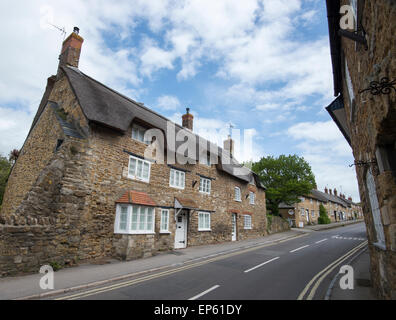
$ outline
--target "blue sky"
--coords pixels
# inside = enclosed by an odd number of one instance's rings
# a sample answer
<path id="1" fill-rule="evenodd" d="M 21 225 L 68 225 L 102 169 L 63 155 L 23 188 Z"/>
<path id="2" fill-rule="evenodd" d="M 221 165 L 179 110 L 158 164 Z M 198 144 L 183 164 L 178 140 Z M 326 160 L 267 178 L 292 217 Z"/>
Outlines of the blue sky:
<path id="1" fill-rule="evenodd" d="M 261 0 L 133 1 L 55 1 L 44 0 L 15 2 L 6 0 L 0 3 L 0 15 L 5 29 L 0 35 L 0 42 L 9 44 L 0 54 L 0 153 L 7 154 L 10 149 L 22 146 L 46 84 L 46 78 L 56 71 L 63 35 L 49 23 L 65 28 L 69 35 L 75 25 L 80 28 L 80 35 L 85 39 L 80 60 L 80 70 L 179 123 L 186 107 L 190 107 L 194 117 L 194 130 L 206 138 L 220 144 L 228 132 L 227 123 L 231 122 L 238 129 L 252 135 L 253 150 L 237 149 L 237 158 L 242 161 L 259 158 L 266 155 L 297 154 L 302 156 L 311 164 L 320 190 L 326 186 L 340 190 L 358 200 L 358 193 L 355 169 L 348 166 L 353 160 L 350 148 L 324 109 L 333 99 L 332 73 L 328 40 L 325 0 Z"/>

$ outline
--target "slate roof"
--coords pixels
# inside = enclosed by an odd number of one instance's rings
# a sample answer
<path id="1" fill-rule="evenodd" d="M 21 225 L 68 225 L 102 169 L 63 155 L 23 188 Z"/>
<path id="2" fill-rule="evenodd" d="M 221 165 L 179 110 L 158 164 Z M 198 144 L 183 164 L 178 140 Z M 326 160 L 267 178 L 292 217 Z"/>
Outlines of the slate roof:
<path id="1" fill-rule="evenodd" d="M 344 200 L 344 199 L 339 198 L 339 197 L 332 194 L 328 194 L 324 192 L 318 191 L 320 190 L 315 190 L 316 192 L 320 194 L 329 201 L 333 202 L 345 207 L 347 206 L 347 204 Z"/>
<path id="2" fill-rule="evenodd" d="M 191 137 L 195 137 L 194 141 L 196 150 L 196 155 L 199 156 L 199 142 L 205 150 L 217 150 L 220 160 L 218 166 L 219 169 L 245 182 L 256 184 L 259 188 L 266 189 L 259 180 L 257 175 L 247 168 L 243 166 L 230 156 L 228 152 L 177 124 L 175 124 L 168 119 L 139 103 L 117 92 L 83 73 L 77 68 L 69 66 L 62 66 L 61 68 L 65 73 L 78 100 L 84 114 L 90 122 L 97 123 L 114 129 L 123 132 L 125 132 L 135 118 L 142 120 L 156 128 L 161 129 L 165 134 L 167 131 L 167 123 L 172 122 L 175 126 L 176 135 L 180 130 L 184 130 L 184 134 Z M 176 142 L 174 149 L 176 150 L 171 150 L 172 146 L 168 144 L 167 149 L 175 152 L 184 141 Z"/>

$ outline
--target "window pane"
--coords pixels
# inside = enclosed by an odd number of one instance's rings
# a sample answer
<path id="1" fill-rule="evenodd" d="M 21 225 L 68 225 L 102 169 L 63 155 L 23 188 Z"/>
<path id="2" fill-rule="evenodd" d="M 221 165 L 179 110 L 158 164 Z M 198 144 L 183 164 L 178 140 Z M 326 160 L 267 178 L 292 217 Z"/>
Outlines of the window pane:
<path id="1" fill-rule="evenodd" d="M 153 227 L 153 210 L 152 208 L 148 208 L 147 217 L 147 223 L 146 230 L 148 231 L 152 231 Z"/>
<path id="2" fill-rule="evenodd" d="M 184 188 L 185 184 L 185 174 L 186 173 L 182 172 L 180 174 L 180 179 L 181 179 L 180 183 L 180 187 Z"/>
<path id="3" fill-rule="evenodd" d="M 144 208 L 140 207 L 139 210 L 139 230 L 145 230 L 146 218 L 146 209 L 148 208 Z"/>
<path id="4" fill-rule="evenodd" d="M 138 216 L 138 207 L 134 206 L 132 208 L 131 228 L 131 230 L 135 231 L 137 230 Z"/>
<path id="5" fill-rule="evenodd" d="M 144 165 L 143 173 L 143 177 L 144 179 L 148 179 L 149 177 L 149 163 L 145 162 Z"/>
<path id="6" fill-rule="evenodd" d="M 130 158 L 129 165 L 129 174 L 133 176 L 135 176 L 136 163 L 136 159 L 132 158 Z"/>
<path id="7" fill-rule="evenodd" d="M 128 208 L 124 206 L 121 207 L 120 218 L 119 229 L 122 230 L 126 230 L 127 228 L 127 220 Z"/>
<path id="8" fill-rule="evenodd" d="M 137 177 L 142 178 L 143 174 L 142 172 L 143 170 L 143 162 L 142 160 L 138 160 L 137 163 L 137 174 L 136 172 Z"/>

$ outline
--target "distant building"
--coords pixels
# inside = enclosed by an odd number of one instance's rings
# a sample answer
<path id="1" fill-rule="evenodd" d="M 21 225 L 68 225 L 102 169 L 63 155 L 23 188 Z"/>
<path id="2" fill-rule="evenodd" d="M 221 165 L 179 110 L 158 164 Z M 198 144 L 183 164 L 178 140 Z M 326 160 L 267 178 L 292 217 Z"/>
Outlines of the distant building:
<path id="1" fill-rule="evenodd" d="M 300 197 L 300 202 L 295 203 L 288 205 L 282 202 L 279 207 L 279 214 L 289 222 L 290 226 L 303 228 L 304 226 L 318 223 L 320 205 L 324 206 L 328 215 L 332 222 L 362 219 L 363 216 L 361 207 L 356 202 L 355 204 L 349 196 L 348 200 L 344 195 L 338 195 L 336 189 L 334 189 L 334 195 L 331 189 L 325 188 L 325 192 L 313 189 L 310 194 Z"/>

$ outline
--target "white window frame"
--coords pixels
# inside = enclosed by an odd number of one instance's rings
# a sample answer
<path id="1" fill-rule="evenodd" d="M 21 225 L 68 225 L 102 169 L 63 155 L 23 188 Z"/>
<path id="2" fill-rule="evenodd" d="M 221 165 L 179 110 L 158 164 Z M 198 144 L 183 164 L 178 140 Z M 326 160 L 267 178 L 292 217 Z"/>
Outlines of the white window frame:
<path id="1" fill-rule="evenodd" d="M 239 187 L 235 186 L 234 189 L 234 200 L 239 202 L 243 201 L 241 199 L 241 189 Z"/>
<path id="2" fill-rule="evenodd" d="M 207 179 L 207 178 L 200 177 L 199 192 L 207 194 L 210 194 L 211 192 L 211 179 Z"/>
<path id="3" fill-rule="evenodd" d="M 148 129 L 140 125 L 134 123 L 133 125 L 132 123 L 132 129 L 131 138 L 136 141 L 138 141 L 147 145 L 149 145 L 152 143 L 149 141 L 145 141 L 144 138 L 145 133 Z M 137 136 L 135 136 L 134 132 L 137 132 Z"/>
<path id="4" fill-rule="evenodd" d="M 160 233 L 170 233 L 169 228 L 169 221 L 170 221 L 169 217 L 170 217 L 169 213 L 169 209 L 161 209 L 160 222 Z M 165 219 L 164 220 L 164 215 L 166 215 Z M 165 227 L 166 225 L 166 229 Z"/>
<path id="5" fill-rule="evenodd" d="M 211 214 L 208 212 L 198 212 L 198 231 L 211 231 Z M 205 220 L 202 220 L 203 219 Z"/>
<path id="6" fill-rule="evenodd" d="M 302 215 L 304 218 L 305 214 L 305 210 L 306 209 L 302 208 L 300 210 L 301 217 Z"/>
<path id="7" fill-rule="evenodd" d="M 375 245 L 383 249 L 386 249 L 385 238 L 384 230 L 381 218 L 381 214 L 376 190 L 376 186 L 374 178 L 372 174 L 371 167 L 366 174 L 366 183 L 367 191 L 369 199 L 374 225 L 377 241 Z"/>
<path id="8" fill-rule="evenodd" d="M 155 234 L 155 208 L 147 206 L 134 205 L 128 204 L 117 204 L 116 209 L 116 215 L 114 229 L 114 233 L 119 234 Z M 127 223 L 126 230 L 120 228 L 121 210 L 122 207 L 127 207 Z M 132 217 L 134 208 L 138 209 L 137 210 L 137 217 L 136 224 L 137 228 L 132 231 Z M 140 222 L 141 216 L 142 218 L 141 210 L 144 210 L 144 228 L 139 230 Z M 148 224 L 148 219 L 150 210 L 152 214 L 151 219 L 151 228 L 147 228 Z"/>
<path id="9" fill-rule="evenodd" d="M 185 187 L 185 172 L 183 171 L 171 168 L 170 171 L 169 186 L 175 188 L 180 189 L 184 189 Z M 182 176 L 183 176 L 182 182 L 183 183 L 179 184 L 181 175 Z M 177 175 L 179 178 L 177 179 L 178 181 L 178 183 L 174 183 L 176 182 L 176 179 Z"/>
<path id="10" fill-rule="evenodd" d="M 151 162 L 131 155 L 129 156 L 128 171 L 128 178 L 132 179 L 149 183 L 150 179 L 151 166 Z M 148 173 L 147 178 L 143 176 L 145 165 L 148 165 Z M 141 170 L 141 175 L 142 176 L 138 175 L 138 171 L 139 163 L 143 164 L 142 165 Z M 131 172 L 132 170 L 131 165 L 134 160 L 135 162 L 135 166 L 133 170 L 133 172 Z"/>
<path id="11" fill-rule="evenodd" d="M 244 215 L 244 229 L 249 230 L 253 229 L 252 228 L 252 219 L 251 215 L 246 215 L 248 214 Z"/>
<path id="12" fill-rule="evenodd" d="M 252 205 L 256 204 L 255 203 L 255 193 L 251 191 L 249 193 L 249 203 Z"/>
<path id="13" fill-rule="evenodd" d="M 311 210 L 311 217 L 315 217 L 315 210 Z"/>

